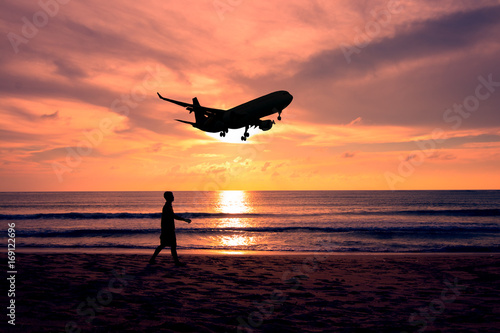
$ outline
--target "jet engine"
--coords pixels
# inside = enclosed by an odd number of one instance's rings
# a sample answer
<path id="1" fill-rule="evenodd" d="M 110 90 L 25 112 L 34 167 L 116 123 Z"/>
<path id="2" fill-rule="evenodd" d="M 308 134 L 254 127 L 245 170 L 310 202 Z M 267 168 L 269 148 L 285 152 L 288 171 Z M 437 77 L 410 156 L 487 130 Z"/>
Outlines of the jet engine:
<path id="1" fill-rule="evenodd" d="M 259 129 L 263 131 L 267 131 L 270 130 L 275 122 L 272 120 L 264 120 L 259 123 Z"/>

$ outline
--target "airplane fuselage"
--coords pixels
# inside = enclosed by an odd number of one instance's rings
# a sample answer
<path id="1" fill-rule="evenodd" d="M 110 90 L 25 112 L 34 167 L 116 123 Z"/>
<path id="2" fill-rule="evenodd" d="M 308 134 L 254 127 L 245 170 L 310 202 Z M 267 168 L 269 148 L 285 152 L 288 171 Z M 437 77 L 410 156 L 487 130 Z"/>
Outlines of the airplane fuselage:
<path id="1" fill-rule="evenodd" d="M 260 97 L 230 109 L 225 112 L 227 113 L 233 113 L 233 121 L 229 122 L 231 129 L 243 128 L 248 121 L 256 120 L 280 112 L 290 104 L 293 98 L 287 91 L 277 91 Z"/>
<path id="2" fill-rule="evenodd" d="M 211 123 L 209 119 L 203 129 L 208 132 L 220 132 L 229 129 L 236 129 L 251 126 L 259 126 L 260 119 L 276 113 L 280 113 L 291 103 L 293 96 L 286 91 L 277 91 L 260 97 L 227 110 L 217 117 Z"/>

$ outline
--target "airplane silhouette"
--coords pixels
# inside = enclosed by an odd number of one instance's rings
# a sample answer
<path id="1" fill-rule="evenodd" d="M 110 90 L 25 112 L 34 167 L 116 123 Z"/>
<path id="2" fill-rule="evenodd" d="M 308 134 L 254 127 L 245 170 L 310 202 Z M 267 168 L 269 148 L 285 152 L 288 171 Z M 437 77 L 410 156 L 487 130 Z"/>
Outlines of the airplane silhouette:
<path id="1" fill-rule="evenodd" d="M 225 137 L 226 133 L 231 129 L 245 128 L 245 132 L 241 138 L 244 142 L 249 135 L 248 130 L 250 126 L 257 127 L 264 131 L 270 130 L 275 123 L 274 120 L 260 120 L 262 118 L 278 112 L 278 120 L 281 120 L 281 112 L 291 103 L 293 96 L 286 91 L 276 91 L 230 109 L 226 110 L 204 107 L 199 104 L 197 97 L 193 98 L 193 103 L 191 104 L 162 97 L 158 92 L 159 98 L 164 100 L 184 107 L 191 112 L 195 112 L 195 122 L 191 122 L 183 120 L 175 119 L 177 121 L 191 125 L 196 128 L 206 132 L 216 133 L 219 132 L 221 137 Z"/>

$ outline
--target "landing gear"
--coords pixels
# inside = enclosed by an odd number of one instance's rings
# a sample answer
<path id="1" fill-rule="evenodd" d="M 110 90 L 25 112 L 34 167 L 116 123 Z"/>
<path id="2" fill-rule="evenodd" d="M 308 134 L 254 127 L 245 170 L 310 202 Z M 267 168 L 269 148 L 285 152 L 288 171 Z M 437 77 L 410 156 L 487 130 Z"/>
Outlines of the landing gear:
<path id="1" fill-rule="evenodd" d="M 281 121 L 281 112 L 283 111 L 278 111 L 278 119 L 277 117 L 278 121 Z"/>
<path id="2" fill-rule="evenodd" d="M 248 129 L 249 127 L 247 126 L 246 125 L 244 134 L 241 138 L 242 141 L 246 141 L 247 139 L 247 137 L 249 137 Z"/>
<path id="3" fill-rule="evenodd" d="M 222 130 L 224 131 L 220 132 L 220 137 L 225 137 L 228 132 L 228 130 Z"/>

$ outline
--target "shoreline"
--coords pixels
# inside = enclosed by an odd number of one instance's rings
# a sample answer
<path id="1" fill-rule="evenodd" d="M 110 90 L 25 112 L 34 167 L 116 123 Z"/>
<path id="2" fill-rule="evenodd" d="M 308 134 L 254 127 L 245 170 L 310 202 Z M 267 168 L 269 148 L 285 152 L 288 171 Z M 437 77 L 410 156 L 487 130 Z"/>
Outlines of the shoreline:
<path id="1" fill-rule="evenodd" d="M 189 249 L 184 249 L 177 247 L 177 251 L 179 255 L 199 256 L 210 255 L 247 256 L 315 256 L 319 255 L 324 256 L 403 256 L 437 256 L 441 255 L 458 256 L 484 255 L 491 256 L 500 256 L 500 252 L 336 252 L 332 251 L 328 252 L 302 251 L 250 251 L 228 250 Z M 23 248 L 21 247 L 15 250 L 17 253 L 40 254 L 62 253 L 73 254 L 114 254 L 147 255 L 152 255 L 156 247 L 149 249 L 108 248 L 35 248 L 37 247 Z M 164 255 L 171 252 L 168 247 L 160 253 Z"/>

